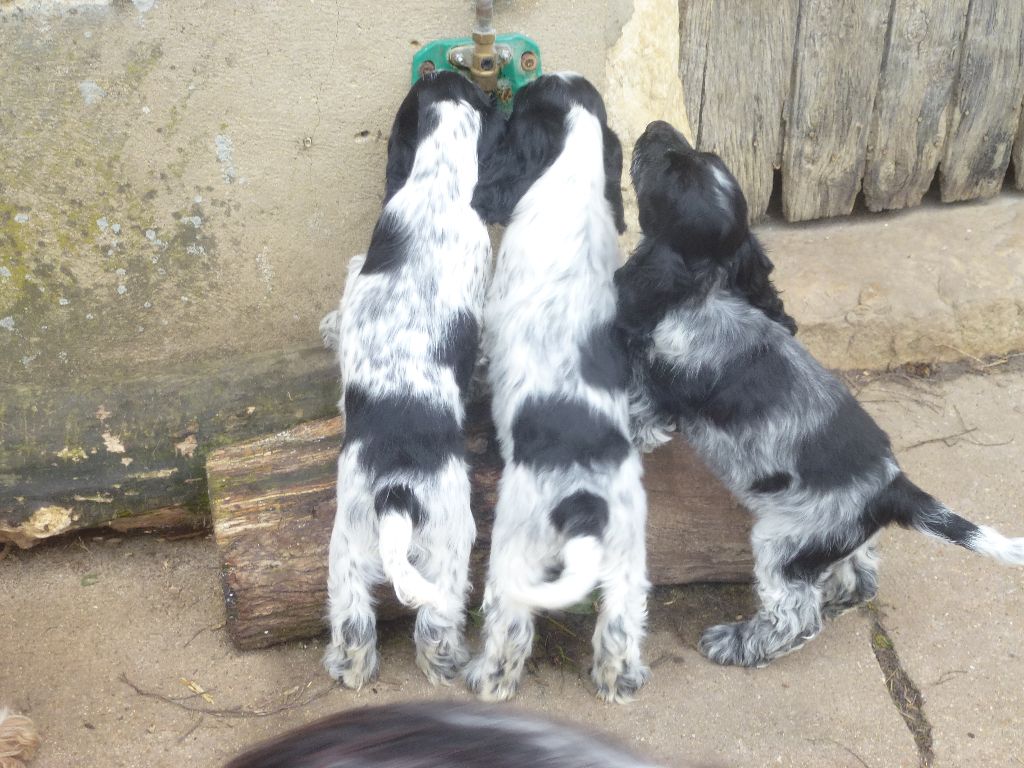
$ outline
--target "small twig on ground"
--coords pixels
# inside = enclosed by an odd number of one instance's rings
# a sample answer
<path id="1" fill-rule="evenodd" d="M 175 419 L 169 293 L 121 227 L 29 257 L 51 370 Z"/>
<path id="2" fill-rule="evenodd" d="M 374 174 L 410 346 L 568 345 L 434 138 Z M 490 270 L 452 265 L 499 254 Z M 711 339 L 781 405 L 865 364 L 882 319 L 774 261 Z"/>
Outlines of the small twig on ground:
<path id="1" fill-rule="evenodd" d="M 550 616 L 544 615 L 545 619 L 559 629 L 565 633 L 578 640 L 579 640 L 579 636 L 568 627 Z"/>
<path id="2" fill-rule="evenodd" d="M 937 686 L 945 683 L 957 676 L 962 675 L 969 674 L 968 670 L 962 669 L 954 669 L 942 673 L 937 680 L 930 684 L 933 686 Z"/>
<path id="3" fill-rule="evenodd" d="M 4 544 L 2 549 L 0 549 L 0 561 L 4 560 L 9 554 L 13 550 L 13 546 L 14 546 L 12 542 L 8 542 Z"/>
<path id="4" fill-rule="evenodd" d="M 178 743 L 182 743 L 201 726 L 205 718 L 205 714 L 200 714 L 196 722 L 184 733 L 178 738 Z"/>
<path id="5" fill-rule="evenodd" d="M 807 738 L 806 740 L 810 743 L 816 745 L 827 743 L 839 747 L 845 751 L 861 764 L 865 768 L 871 768 L 871 766 L 859 755 L 849 747 L 834 739 L 830 738 L 823 738 L 819 739 Z"/>
<path id="6" fill-rule="evenodd" d="M 187 648 L 199 635 L 205 631 L 215 631 L 225 627 L 227 623 L 223 622 L 215 626 L 205 626 L 196 631 L 192 636 L 182 647 Z"/>
<path id="7" fill-rule="evenodd" d="M 193 705 L 184 700 L 164 695 L 154 691 L 148 691 L 135 684 L 128 678 L 126 673 L 122 672 L 120 676 L 121 681 L 132 689 L 140 696 L 157 700 L 178 707 L 187 711 L 207 715 L 230 718 L 251 718 L 272 716 L 299 707 L 309 704 L 323 697 L 336 687 L 333 683 L 304 697 L 300 694 L 312 685 L 312 680 L 297 691 L 297 696 L 292 700 L 278 706 L 269 708 L 251 707 L 218 708 Z"/>
<path id="8" fill-rule="evenodd" d="M 977 427 L 972 427 L 958 432 L 943 436 L 928 439 L 917 442 L 900 449 L 901 452 L 906 452 L 930 444 L 942 442 L 948 447 L 954 446 L 959 438 L 977 431 Z"/>

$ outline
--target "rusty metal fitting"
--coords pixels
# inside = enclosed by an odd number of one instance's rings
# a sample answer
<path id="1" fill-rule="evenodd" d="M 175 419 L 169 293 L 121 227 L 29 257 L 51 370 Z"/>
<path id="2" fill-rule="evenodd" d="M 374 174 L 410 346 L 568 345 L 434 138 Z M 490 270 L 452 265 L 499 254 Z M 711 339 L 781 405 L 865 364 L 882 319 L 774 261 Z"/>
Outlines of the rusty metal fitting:
<path id="1" fill-rule="evenodd" d="M 527 51 L 522 54 L 520 62 L 523 71 L 528 72 L 533 72 L 537 66 L 537 58 L 534 52 L 530 51 Z"/>

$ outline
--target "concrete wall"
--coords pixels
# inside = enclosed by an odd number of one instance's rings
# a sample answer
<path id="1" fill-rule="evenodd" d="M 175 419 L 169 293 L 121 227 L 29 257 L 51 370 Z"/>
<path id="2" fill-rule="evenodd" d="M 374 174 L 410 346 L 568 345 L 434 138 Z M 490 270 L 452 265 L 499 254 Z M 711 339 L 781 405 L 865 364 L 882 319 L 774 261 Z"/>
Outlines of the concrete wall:
<path id="1" fill-rule="evenodd" d="M 408 86 L 410 57 L 423 41 L 468 33 L 472 4 L 435 1 L 373 4 L 348 0 L 301 2 L 163 0 L 48 4 L 22 1 L 0 5 L 0 315 L 0 382 L 19 383 L 115 376 L 196 361 L 317 345 L 318 319 L 337 302 L 346 260 L 364 249 L 380 205 L 386 142 L 394 111 Z M 501 30 L 523 30 L 537 39 L 548 69 L 573 68 L 604 84 L 606 22 L 615 28 L 614 12 L 601 0 L 498 3 L 495 16 Z"/>
<path id="2" fill-rule="evenodd" d="M 387 138 L 394 113 L 409 85 L 411 56 L 425 41 L 469 33 L 473 4 L 448 0 L 373 4 L 344 0 L 299 2 L 164 0 L 0 0 L 0 536 L 26 544 L 56 533 L 147 512 L 160 525 L 205 514 L 204 458 L 211 448 L 334 412 L 338 374 L 317 333 L 320 318 L 337 304 L 348 259 L 365 248 L 380 207 Z M 628 148 L 648 119 L 674 113 L 647 114 L 666 97 L 682 111 L 678 82 L 678 9 L 674 0 L 498 1 L 494 12 L 498 31 L 524 31 L 540 43 L 545 70 L 578 70 L 607 92 L 610 110 Z"/>

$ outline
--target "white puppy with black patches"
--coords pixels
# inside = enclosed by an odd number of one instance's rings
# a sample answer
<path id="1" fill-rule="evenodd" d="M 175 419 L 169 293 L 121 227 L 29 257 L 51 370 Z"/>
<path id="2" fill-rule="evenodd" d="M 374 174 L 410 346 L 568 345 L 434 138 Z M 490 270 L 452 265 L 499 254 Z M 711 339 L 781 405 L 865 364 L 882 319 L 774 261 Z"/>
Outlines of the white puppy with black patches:
<path id="1" fill-rule="evenodd" d="M 330 675 L 349 687 L 359 689 L 377 673 L 378 661 L 372 587 L 390 579 L 400 601 L 418 609 L 415 631 L 418 664 L 432 683 L 452 681 L 469 657 L 463 641 L 470 550 L 475 536 L 463 435 L 464 397 L 476 360 L 479 322 L 492 251 L 485 225 L 471 203 L 482 157 L 487 157 L 505 128 L 501 117 L 477 87 L 454 73 L 438 73 L 415 84 L 397 113 L 389 143 L 385 204 L 365 258 L 354 258 L 339 311 L 321 325 L 327 340 L 335 326 L 343 386 L 341 408 L 346 418 L 346 435 L 338 465 L 337 512 L 330 545 L 328 586 L 331 639 L 323 661 Z"/>
<path id="2" fill-rule="evenodd" d="M 621 146 L 607 124 L 603 102 L 592 85 L 577 75 L 548 75 L 520 90 L 499 157 L 507 169 L 478 189 L 478 197 L 488 209 L 511 212 L 485 311 L 484 350 L 488 358 L 493 414 L 505 466 L 499 489 L 484 606 L 484 652 L 469 666 L 468 685 L 484 699 L 502 700 L 514 695 L 533 640 L 533 610 L 568 608 L 600 585 L 603 597 L 594 638 L 593 678 L 602 698 L 627 701 L 649 676 L 640 656 L 646 621 L 645 500 L 640 457 L 629 441 L 626 357 L 614 330 L 615 304 L 613 273 L 621 261 L 616 232 L 622 229 Z"/>

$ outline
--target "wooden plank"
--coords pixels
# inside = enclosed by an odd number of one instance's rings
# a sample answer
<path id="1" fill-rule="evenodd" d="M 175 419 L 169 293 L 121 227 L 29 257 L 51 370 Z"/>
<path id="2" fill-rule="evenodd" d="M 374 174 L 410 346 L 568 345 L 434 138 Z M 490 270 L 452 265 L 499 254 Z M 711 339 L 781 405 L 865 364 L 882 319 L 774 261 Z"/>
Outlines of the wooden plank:
<path id="1" fill-rule="evenodd" d="M 782 121 L 790 87 L 799 0 L 754 0 L 741 4 L 717 0 L 711 15 L 697 143 L 698 149 L 719 153 L 739 181 L 747 200 L 751 219 L 756 220 L 766 212 L 772 192 L 775 168 L 780 167 L 782 156 Z"/>
<path id="2" fill-rule="evenodd" d="M 341 418 L 310 423 L 211 453 L 207 465 L 214 534 L 220 552 L 229 637 L 243 650 L 264 647 L 283 641 L 319 635 L 324 629 L 328 544 L 334 516 L 336 460 L 344 432 Z M 653 583 L 668 584 L 695 581 L 739 581 L 751 578 L 752 562 L 749 545 L 750 518 L 680 439 L 644 458 L 649 509 L 647 536 L 649 573 Z M 475 402 L 468 407 L 467 444 L 472 476 L 472 503 L 478 534 L 471 561 L 476 603 L 482 594 L 501 463 L 487 402 Z M 378 616 L 385 620 L 403 612 L 389 586 L 378 590 Z"/>
<path id="3" fill-rule="evenodd" d="M 850 214 L 860 187 L 868 133 L 884 48 L 890 0 L 801 0 L 795 48 L 794 76 L 785 131 L 783 159 L 783 214 L 788 221 L 795 221 Z"/>
<path id="4" fill-rule="evenodd" d="M 680 0 L 680 61 L 679 74 L 683 88 L 685 105 L 693 136 L 699 135 L 702 107 L 705 94 L 705 85 L 704 80 L 710 41 L 710 30 L 715 0 Z"/>
<path id="5" fill-rule="evenodd" d="M 941 170 L 941 197 L 946 203 L 992 196 L 1000 190 L 1006 173 L 1015 136 L 1018 131 L 1024 85 L 1024 3 L 1017 0 L 971 0 L 962 49 L 959 76 Z"/>
<path id="6" fill-rule="evenodd" d="M 885 56 L 869 136 L 863 186 L 866 204 L 870 210 L 876 211 L 916 206 L 930 187 L 941 159 L 948 126 L 952 95 L 956 83 L 969 0 L 894 0 L 888 44 Z"/>
<path id="7" fill-rule="evenodd" d="M 237 357 L 169 370 L 162 366 L 141 367 L 130 379 L 113 371 L 101 381 L 77 380 L 36 387 L 0 385 L 0 544 L 9 541 L 27 548 L 46 538 L 88 528 L 115 525 L 120 529 L 206 526 L 208 513 L 204 466 L 207 453 L 214 447 L 245 440 L 335 412 L 338 394 L 338 366 L 326 349 Z"/>

